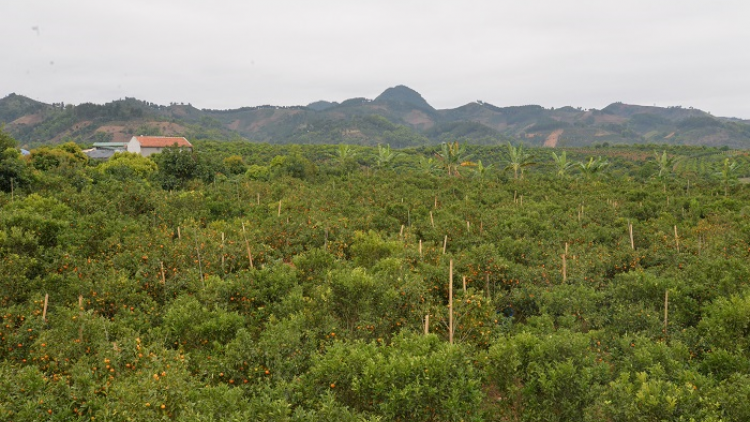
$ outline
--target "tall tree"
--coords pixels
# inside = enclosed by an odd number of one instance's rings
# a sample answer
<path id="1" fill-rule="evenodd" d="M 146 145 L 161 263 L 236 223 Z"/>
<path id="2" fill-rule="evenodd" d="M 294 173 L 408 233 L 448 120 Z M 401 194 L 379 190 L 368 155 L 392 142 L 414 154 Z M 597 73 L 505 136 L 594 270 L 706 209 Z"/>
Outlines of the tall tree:
<path id="1" fill-rule="evenodd" d="M 393 165 L 393 160 L 401 154 L 400 152 L 394 151 L 391 148 L 389 144 L 384 147 L 378 144 L 378 154 L 376 163 L 376 167 L 379 169 L 389 168 Z"/>
<path id="2" fill-rule="evenodd" d="M 437 155 L 441 162 L 441 167 L 446 170 L 448 176 L 460 176 L 458 169 L 464 161 L 468 161 L 469 157 L 466 153 L 465 149 L 465 145 L 460 145 L 457 140 L 456 142 L 442 143 L 441 148 Z"/>
<path id="3" fill-rule="evenodd" d="M 668 157 L 666 150 L 664 150 L 661 155 L 657 152 L 654 153 L 655 155 L 658 171 L 657 178 L 661 180 L 663 179 L 674 170 L 677 160 L 675 157 Z"/>
<path id="4" fill-rule="evenodd" d="M 575 167 L 575 163 L 567 159 L 566 151 L 562 151 L 562 152 L 559 156 L 554 152 L 552 152 L 552 156 L 555 163 L 556 173 L 557 177 L 562 178 L 566 177 L 569 170 Z"/>
<path id="5" fill-rule="evenodd" d="M 738 177 L 738 171 L 740 167 L 740 164 L 733 160 L 729 158 L 725 158 L 722 164 L 718 167 L 718 171 L 716 173 L 719 177 L 724 188 L 724 196 L 728 195 L 729 186 L 735 183 Z"/>
<path id="6" fill-rule="evenodd" d="M 577 165 L 585 179 L 591 179 L 600 174 L 604 169 L 608 167 L 610 163 L 605 159 L 600 156 L 595 159 L 592 157 L 589 158 L 588 162 L 578 162 Z"/>
<path id="7" fill-rule="evenodd" d="M 514 179 L 518 180 L 519 178 L 523 179 L 523 172 L 525 168 L 537 164 L 531 160 L 533 160 L 533 156 L 525 151 L 522 143 L 515 148 L 509 141 L 507 145 L 508 149 L 508 157 L 506 161 L 506 165 L 505 170 L 513 170 L 514 175 Z"/>

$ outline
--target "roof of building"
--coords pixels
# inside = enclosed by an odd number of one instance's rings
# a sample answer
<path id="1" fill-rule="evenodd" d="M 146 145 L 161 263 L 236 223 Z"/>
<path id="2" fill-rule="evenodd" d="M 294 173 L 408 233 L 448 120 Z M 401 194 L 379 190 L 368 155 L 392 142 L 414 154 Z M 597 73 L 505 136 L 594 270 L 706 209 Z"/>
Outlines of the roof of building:
<path id="1" fill-rule="evenodd" d="M 183 137 L 175 137 L 153 136 L 135 136 L 134 138 L 140 143 L 141 147 L 154 148 L 162 148 L 166 147 L 175 146 L 175 144 L 179 147 L 188 147 L 192 148 L 192 144 Z"/>
<path id="2" fill-rule="evenodd" d="M 100 159 L 105 160 L 110 158 L 117 152 L 121 152 L 113 149 L 109 149 L 91 148 L 93 149 L 82 150 L 89 158 L 94 159 Z"/>
<path id="3" fill-rule="evenodd" d="M 127 142 L 97 142 L 93 143 L 93 148 L 115 149 L 123 149 L 127 147 Z"/>

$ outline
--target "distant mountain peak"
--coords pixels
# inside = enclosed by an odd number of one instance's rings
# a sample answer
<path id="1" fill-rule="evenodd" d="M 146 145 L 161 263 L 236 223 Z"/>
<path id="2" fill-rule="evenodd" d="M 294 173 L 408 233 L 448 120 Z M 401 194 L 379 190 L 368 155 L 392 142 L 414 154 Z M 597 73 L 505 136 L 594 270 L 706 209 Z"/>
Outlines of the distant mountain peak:
<path id="1" fill-rule="evenodd" d="M 376 102 L 395 102 L 406 103 L 421 108 L 429 110 L 435 110 L 417 91 L 403 85 L 399 85 L 395 87 L 388 88 L 375 99 Z"/>

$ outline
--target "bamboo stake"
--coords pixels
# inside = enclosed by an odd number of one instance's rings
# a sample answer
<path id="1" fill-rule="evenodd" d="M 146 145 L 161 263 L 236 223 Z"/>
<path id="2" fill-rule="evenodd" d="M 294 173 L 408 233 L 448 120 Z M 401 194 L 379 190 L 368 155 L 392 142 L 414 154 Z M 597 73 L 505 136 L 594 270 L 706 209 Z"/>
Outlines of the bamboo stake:
<path id="1" fill-rule="evenodd" d="M 463 276 L 462 280 L 463 284 L 463 293 L 465 294 L 467 293 L 467 289 L 466 276 Z"/>
<path id="2" fill-rule="evenodd" d="M 404 226 L 402 223 L 399 236 L 402 237 L 403 237 L 404 230 Z"/>
<path id="3" fill-rule="evenodd" d="M 633 232 L 633 226 L 631 222 L 629 220 L 628 223 L 629 236 L 632 250 L 635 250 Z"/>
<path id="4" fill-rule="evenodd" d="M 438 207 L 438 201 L 437 194 L 434 199 L 434 208 L 437 209 Z"/>
<path id="5" fill-rule="evenodd" d="M 259 205 L 260 205 L 260 194 L 258 191 L 256 198 L 256 204 Z"/>
<path id="6" fill-rule="evenodd" d="M 221 252 L 222 250 L 221 256 L 221 260 L 222 274 L 226 273 L 225 272 L 225 235 L 223 231 L 221 234 L 222 241 L 221 246 Z"/>
<path id="7" fill-rule="evenodd" d="M 453 345 L 453 333 L 454 335 L 453 326 L 453 261 L 451 258 L 449 266 L 449 343 Z"/>
<path id="8" fill-rule="evenodd" d="M 277 215 L 277 217 L 280 217 L 281 213 L 281 208 L 282 202 L 280 199 L 279 201 Z"/>
<path id="9" fill-rule="evenodd" d="M 177 228 L 178 239 L 182 240 L 181 239 L 181 230 L 179 225 Z"/>
<path id="10" fill-rule="evenodd" d="M 487 272 L 485 275 L 485 294 L 488 299 L 492 298 L 491 297 L 490 286 L 490 280 L 489 275 Z"/>
<path id="11" fill-rule="evenodd" d="M 427 335 L 429 334 L 429 314 L 427 314 L 426 316 L 425 314 L 424 327 L 424 334 Z"/>
<path id="12" fill-rule="evenodd" d="M 161 277 L 163 286 L 165 286 L 166 285 L 165 272 L 163 261 L 160 261 L 161 271 Z"/>
<path id="13" fill-rule="evenodd" d="M 517 203 L 517 191 L 514 191 L 514 196 L 513 198 L 514 204 Z"/>
<path id="14" fill-rule="evenodd" d="M 563 281 L 567 281 L 567 269 L 566 254 L 563 254 L 562 257 L 562 271 Z"/>
<path id="15" fill-rule="evenodd" d="M 79 295 L 78 305 L 79 309 L 79 341 L 82 342 L 83 340 L 83 299 L 82 295 Z"/>
<path id="16" fill-rule="evenodd" d="M 46 317 L 48 307 L 49 295 L 47 294 L 45 294 L 44 304 L 43 311 L 43 321 L 46 323 L 47 320 Z"/>
<path id="17" fill-rule="evenodd" d="M 448 235 L 445 235 L 443 247 L 443 254 L 446 254 L 447 244 L 448 239 Z"/>
<path id="18" fill-rule="evenodd" d="M 664 308 L 664 331 L 665 341 L 666 341 L 668 334 L 668 309 L 669 297 L 668 290 L 665 291 Z"/>
<path id="19" fill-rule="evenodd" d="M 194 236 L 196 252 L 199 266 L 200 275 L 201 281 L 205 283 L 204 274 L 203 276 L 202 268 L 202 264 L 199 249 L 198 238 L 197 233 L 197 229 L 194 229 Z"/>
<path id="20" fill-rule="evenodd" d="M 248 257 L 251 270 L 252 269 L 254 269 L 254 266 L 251 252 L 250 248 L 249 243 L 246 236 L 244 223 L 243 221 L 242 226 L 243 238 L 245 242 Z"/>
<path id="21" fill-rule="evenodd" d="M 467 219 L 466 223 L 467 229 L 467 233 L 470 233 L 470 223 Z"/>
<path id="22" fill-rule="evenodd" d="M 430 215 L 431 225 L 434 230 L 435 226 L 435 225 L 432 211 L 430 211 Z"/>
<path id="23" fill-rule="evenodd" d="M 419 253 L 421 259 L 423 256 L 422 241 L 420 238 L 419 243 Z"/>
<path id="24" fill-rule="evenodd" d="M 680 250 L 678 233 L 676 224 L 675 226 L 674 224 L 674 232 L 676 247 L 678 253 Z"/>

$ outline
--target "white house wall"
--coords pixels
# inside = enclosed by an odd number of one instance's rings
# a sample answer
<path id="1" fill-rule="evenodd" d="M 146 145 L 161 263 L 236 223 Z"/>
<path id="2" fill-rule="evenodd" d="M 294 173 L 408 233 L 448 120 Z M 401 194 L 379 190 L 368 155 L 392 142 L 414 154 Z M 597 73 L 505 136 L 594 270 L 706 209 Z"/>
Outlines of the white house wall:
<path id="1" fill-rule="evenodd" d="M 130 141 L 128 142 L 127 147 L 127 151 L 133 153 L 141 154 L 141 146 L 136 137 L 132 137 Z"/>

